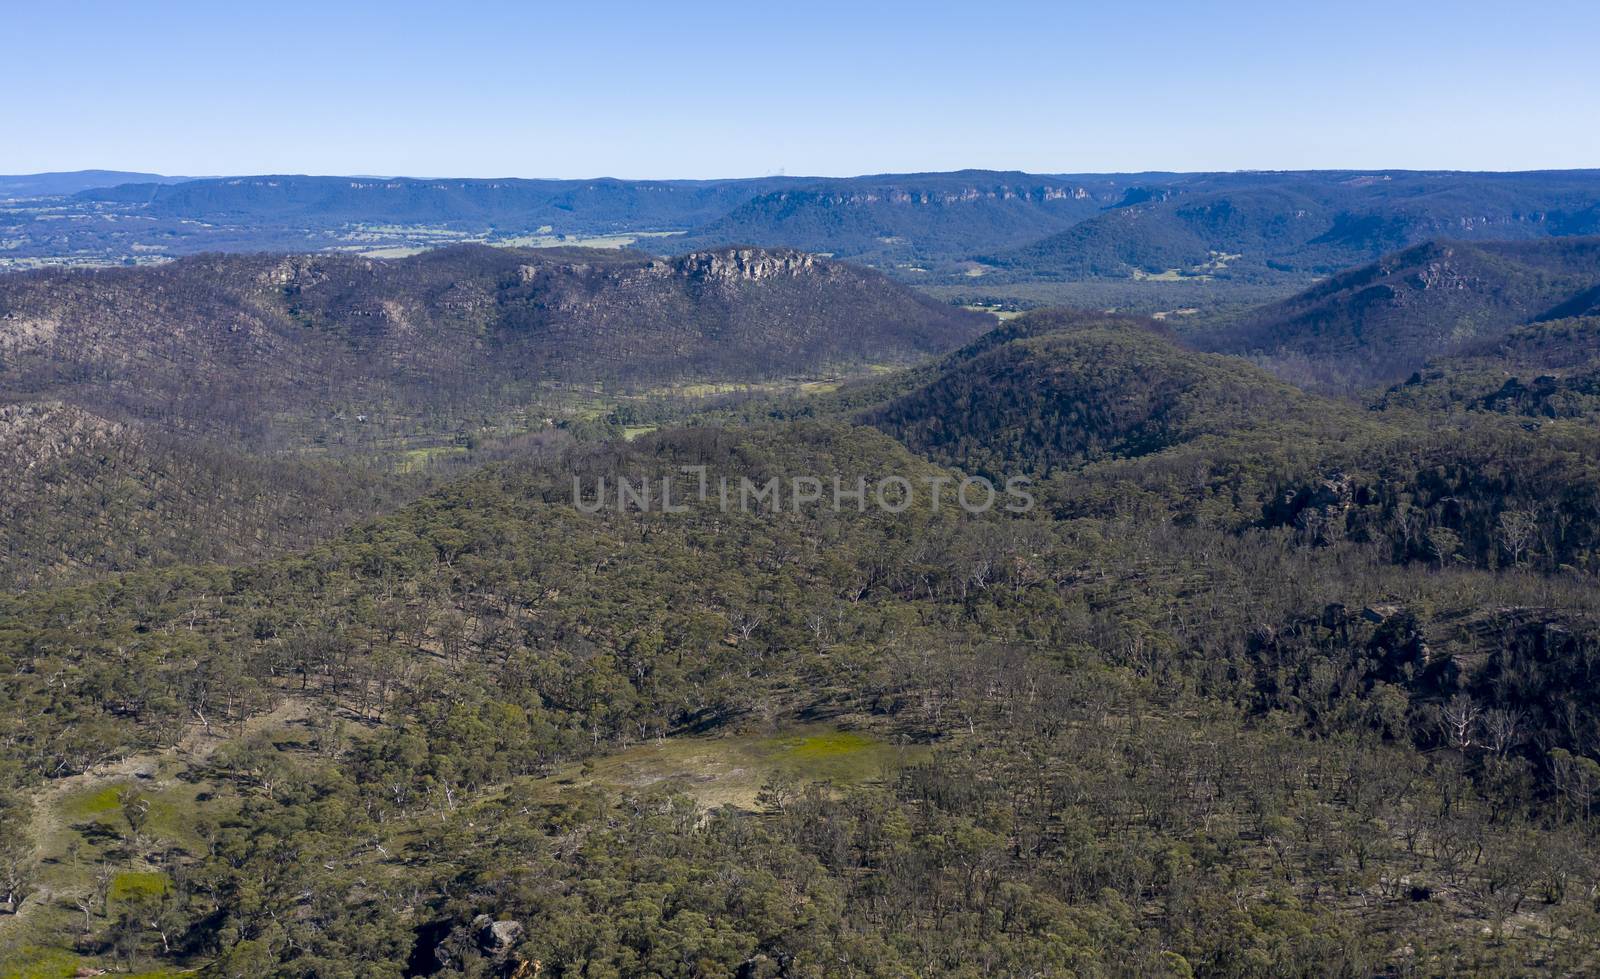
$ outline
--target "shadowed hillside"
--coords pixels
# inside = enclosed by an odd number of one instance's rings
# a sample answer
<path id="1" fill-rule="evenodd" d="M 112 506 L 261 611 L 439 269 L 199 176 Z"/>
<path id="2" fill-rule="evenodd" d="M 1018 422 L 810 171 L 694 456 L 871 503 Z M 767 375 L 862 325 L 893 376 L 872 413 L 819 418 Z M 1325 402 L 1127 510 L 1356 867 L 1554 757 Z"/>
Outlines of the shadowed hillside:
<path id="1" fill-rule="evenodd" d="M 1535 419 L 1600 418 L 1600 317 L 1550 320 L 1521 327 L 1492 342 L 1475 345 L 1458 356 L 1431 361 L 1403 383 L 1390 388 L 1379 400 L 1380 407 L 1422 410 L 1501 412 Z"/>

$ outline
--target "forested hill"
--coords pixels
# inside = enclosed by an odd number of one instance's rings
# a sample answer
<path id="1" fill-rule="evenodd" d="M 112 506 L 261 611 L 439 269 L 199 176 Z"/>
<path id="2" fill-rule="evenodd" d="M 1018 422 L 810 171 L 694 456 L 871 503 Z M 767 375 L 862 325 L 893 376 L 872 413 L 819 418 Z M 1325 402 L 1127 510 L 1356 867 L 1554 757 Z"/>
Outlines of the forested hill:
<path id="1" fill-rule="evenodd" d="M 1600 307 L 1600 237 L 1518 242 L 1432 241 L 1339 274 L 1298 295 L 1256 311 L 1200 341 L 1212 349 L 1260 357 L 1291 378 L 1338 385 L 1379 383 L 1403 378 L 1431 358 L 1447 356 L 1498 338 L 1531 321 L 1582 315 Z"/>
<path id="2" fill-rule="evenodd" d="M 1476 370 L 1445 366 L 1367 409 L 1350 400 L 1307 393 L 1238 358 L 1191 350 L 1148 320 L 1050 311 L 1016 319 L 933 366 L 840 391 L 805 407 L 806 412 L 874 425 L 931 460 L 1001 481 L 1019 474 L 1031 477 L 1041 498 L 1062 515 L 1108 516 L 1153 508 L 1186 522 L 1212 523 L 1234 530 L 1274 527 L 1312 542 L 1358 540 L 1400 563 L 1425 562 L 1443 553 L 1452 560 L 1494 568 L 1503 560 L 1507 525 L 1524 526 L 1535 512 L 1552 532 L 1540 545 L 1539 564 L 1547 570 L 1600 567 L 1599 444 L 1592 426 L 1580 423 L 1598 410 L 1592 360 L 1581 353 L 1594 342 L 1586 321 L 1561 321 L 1517 340 L 1523 363 L 1557 364 L 1528 377 L 1529 391 L 1506 377 L 1517 366 L 1509 352 L 1489 351 L 1470 362 Z"/>
<path id="3" fill-rule="evenodd" d="M 1021 248 L 998 252 L 985 260 L 1014 271 L 1043 277 L 1077 278 L 1175 270 L 1189 274 L 1215 274 L 1225 267 L 1231 276 L 1269 276 L 1277 272 L 1326 273 L 1373 259 L 1388 252 L 1438 237 L 1478 240 L 1527 239 L 1600 233 L 1600 171 L 1505 173 L 1311 171 L 1190 175 L 1172 183 L 1133 189 L 1120 205 L 1060 233 Z"/>
<path id="4" fill-rule="evenodd" d="M 1188 351 L 1151 321 L 1048 311 L 1020 318 L 949 357 L 928 383 L 862 413 L 859 418 L 882 429 L 913 448 L 945 463 L 995 475 L 1017 470 L 1038 475 L 1103 459 L 1135 457 L 1157 452 L 1208 433 L 1222 433 L 1334 410 L 1242 360 Z"/>
<path id="5" fill-rule="evenodd" d="M 394 262 L 346 256 L 202 256 L 155 268 L 23 274 L 0 279 L 0 392 L 16 397 L 57 396 L 116 414 L 263 442 L 302 437 L 334 415 L 378 426 L 387 419 L 524 404 L 543 384 L 595 385 L 621 392 L 698 381 L 747 381 L 918 359 L 956 347 L 989 327 L 993 319 L 933 302 L 866 270 L 793 251 L 721 250 L 663 259 L 616 251 L 499 249 L 464 245 Z"/>

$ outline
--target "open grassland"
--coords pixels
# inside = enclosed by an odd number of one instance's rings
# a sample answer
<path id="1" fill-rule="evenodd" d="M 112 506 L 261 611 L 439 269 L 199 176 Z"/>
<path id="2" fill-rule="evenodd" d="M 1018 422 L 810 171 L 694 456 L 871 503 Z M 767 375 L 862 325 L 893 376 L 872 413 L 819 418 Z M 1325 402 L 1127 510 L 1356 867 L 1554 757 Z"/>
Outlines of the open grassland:
<path id="1" fill-rule="evenodd" d="M 627 791 L 662 785 L 682 791 L 706 807 L 730 806 L 751 811 L 763 808 L 763 788 L 773 791 L 806 784 L 825 783 L 840 787 L 860 785 L 884 778 L 929 755 L 927 746 L 895 743 L 882 735 L 864 730 L 848 730 L 825 724 L 791 727 L 769 735 L 731 735 L 715 737 L 675 737 L 639 745 L 610 755 L 566 767 L 547 778 L 531 781 L 539 794 L 552 797 L 577 790 Z"/>

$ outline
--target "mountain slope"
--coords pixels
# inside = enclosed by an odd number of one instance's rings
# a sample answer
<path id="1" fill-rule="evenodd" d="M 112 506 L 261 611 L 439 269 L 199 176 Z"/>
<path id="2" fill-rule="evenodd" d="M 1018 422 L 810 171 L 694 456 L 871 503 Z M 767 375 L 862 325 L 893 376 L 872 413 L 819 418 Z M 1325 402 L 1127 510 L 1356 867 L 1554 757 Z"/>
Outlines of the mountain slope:
<path id="1" fill-rule="evenodd" d="M 1327 406 L 1241 360 L 1187 350 L 1148 321 L 1066 313 L 1036 313 L 1020 318 L 949 357 L 927 383 L 857 416 L 936 460 L 997 476 L 1019 471 L 1041 475 L 1102 460 L 1145 456 L 1197 438 L 1323 413 Z"/>
<path id="2" fill-rule="evenodd" d="M 1430 410 L 1367 411 L 1350 401 L 1308 394 L 1243 359 L 1187 349 L 1147 321 L 1090 314 L 1034 313 L 1015 320 L 932 366 L 834 395 L 849 418 L 876 426 L 932 460 L 1003 482 L 1017 475 L 1036 480 L 1035 493 L 1058 515 L 1106 518 L 1152 506 L 1180 520 L 1233 533 L 1272 528 L 1316 547 L 1347 539 L 1373 545 L 1399 563 L 1435 560 L 1441 549 L 1450 560 L 1493 568 L 1505 560 L 1506 527 L 1524 525 L 1534 513 L 1547 533 L 1540 546 L 1539 568 L 1594 567 L 1600 547 L 1596 470 L 1600 441 L 1588 425 L 1554 424 L 1541 428 L 1503 417 L 1506 408 L 1452 415 Z M 1557 403 L 1575 410 L 1589 403 L 1569 389 Z"/>
<path id="3" fill-rule="evenodd" d="M 102 572 L 161 564 L 249 560 L 306 546 L 415 494 L 423 484 L 324 463 L 250 458 L 217 446 L 165 439 L 135 424 L 114 422 L 60 401 L 0 405 L 0 589 L 25 587 Z"/>
<path id="4" fill-rule="evenodd" d="M 1378 402 L 1379 408 L 1442 411 L 1487 411 L 1539 418 L 1600 418 L 1600 317 L 1549 320 L 1518 328 L 1492 343 L 1478 345 L 1457 356 L 1430 361 L 1405 382 L 1388 390 Z"/>
<path id="5" fill-rule="evenodd" d="M 1393 254 L 1375 263 L 1343 272 L 1296 296 L 1257 311 L 1203 340 L 1209 348 L 1261 357 L 1294 375 L 1335 383 L 1367 383 L 1403 377 L 1430 358 L 1452 354 L 1478 342 L 1495 339 L 1519 325 L 1538 319 L 1573 315 L 1589 307 L 1600 281 L 1600 238 L 1565 238 L 1531 242 L 1430 242 Z"/>
<path id="6" fill-rule="evenodd" d="M 421 416 L 524 407 L 548 384 L 602 384 L 625 391 L 697 381 L 750 381 L 852 366 L 917 359 L 955 347 L 993 322 L 987 317 L 934 303 L 869 271 L 791 251 L 725 250 L 662 260 L 629 253 L 576 250 L 507 250 L 465 245 L 392 262 L 344 256 L 204 256 L 151 269 L 29 273 L 0 279 L 0 391 L 21 397 L 67 397 L 91 407 L 264 441 L 273 436 L 304 442 L 336 424 L 373 432 L 412 425 Z"/>

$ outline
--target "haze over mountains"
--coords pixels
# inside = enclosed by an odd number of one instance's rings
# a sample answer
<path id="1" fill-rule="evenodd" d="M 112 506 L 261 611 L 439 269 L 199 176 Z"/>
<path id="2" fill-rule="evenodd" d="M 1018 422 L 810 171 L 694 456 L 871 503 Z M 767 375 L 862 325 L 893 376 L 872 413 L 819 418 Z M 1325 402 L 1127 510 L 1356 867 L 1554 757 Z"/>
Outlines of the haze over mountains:
<path id="1" fill-rule="evenodd" d="M 14 175 L 0 175 L 0 200 L 70 195 L 89 190 L 127 184 L 169 184 L 182 182 L 192 179 L 187 177 L 171 177 L 158 174 L 109 170 L 84 170 Z"/>
<path id="2" fill-rule="evenodd" d="M 278 176 L 230 177 L 172 183 L 137 182 L 6 204 L 0 211 L 8 261 L 142 262 L 205 250 L 367 250 L 426 247 L 461 239 L 511 243 L 574 243 L 603 234 L 666 254 L 738 244 L 796 248 L 851 258 L 911 281 L 998 285 L 1023 281 L 1056 282 L 1158 275 L 1207 281 L 1297 283 L 1433 238 L 1473 240 L 1527 239 L 1600 233 L 1600 170 L 1506 173 L 1343 171 L 1033 175 L 987 171 L 832 178 L 780 177 L 701 181 L 446 179 Z"/>

